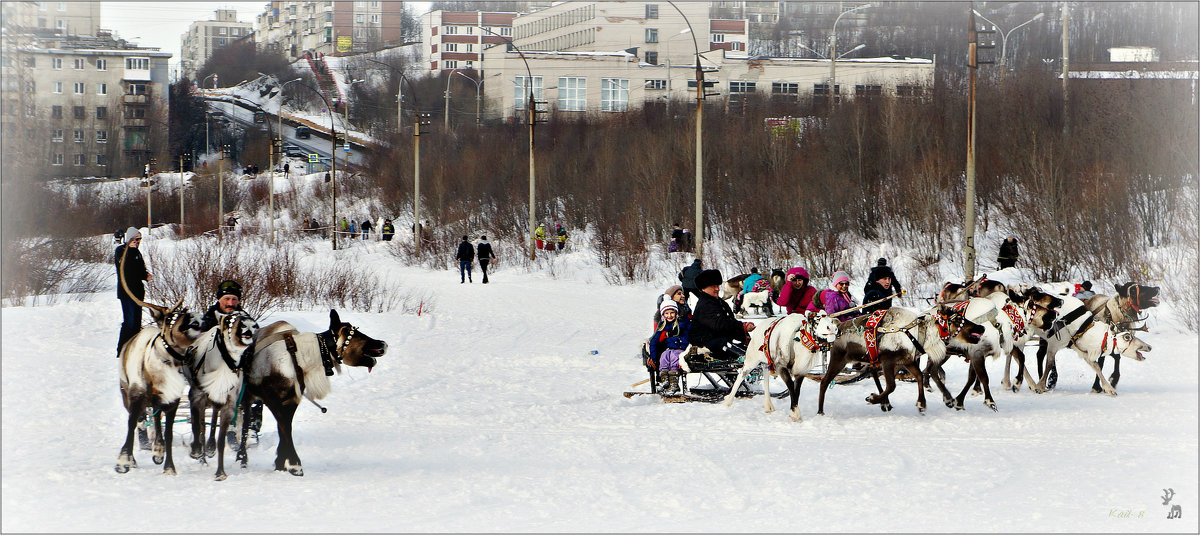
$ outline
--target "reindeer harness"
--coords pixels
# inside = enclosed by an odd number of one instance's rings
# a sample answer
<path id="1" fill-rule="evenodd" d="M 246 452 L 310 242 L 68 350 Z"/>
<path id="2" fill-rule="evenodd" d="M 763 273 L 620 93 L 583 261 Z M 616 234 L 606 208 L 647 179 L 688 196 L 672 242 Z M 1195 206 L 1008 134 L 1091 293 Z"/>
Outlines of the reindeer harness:
<path id="1" fill-rule="evenodd" d="M 181 364 L 187 362 L 186 349 L 184 353 L 180 353 L 173 348 L 168 338 L 169 333 L 173 332 L 174 326 L 183 316 L 183 311 L 175 311 L 169 313 L 164 320 L 164 327 L 151 343 L 151 346 L 161 338 L 166 351 L 176 362 Z M 171 336 L 172 340 L 175 337 Z"/>
<path id="2" fill-rule="evenodd" d="M 1011 303 L 1006 303 L 1002 309 L 1009 317 L 1013 325 L 1013 337 L 1017 339 L 1024 335 L 1026 328 L 1026 324 L 1017 307 Z"/>
<path id="3" fill-rule="evenodd" d="M 1053 326 L 1046 333 L 1047 338 L 1055 336 L 1060 330 L 1085 314 L 1087 314 L 1086 318 L 1069 340 L 1065 347 L 1069 348 L 1093 326 L 1095 318 L 1094 314 L 1087 310 L 1086 306 L 1080 306 L 1054 322 Z"/>
<path id="4" fill-rule="evenodd" d="M 816 352 L 825 348 L 828 344 L 818 343 L 808 329 L 801 327 L 793 333 L 793 341 L 801 342 L 810 352 Z M 778 323 L 787 317 L 782 316 L 772 322 L 765 331 L 763 344 L 759 348 L 767 358 L 768 369 L 774 372 L 773 358 L 770 353 L 770 340 L 773 332 Z M 807 320 L 804 326 L 809 326 Z"/>

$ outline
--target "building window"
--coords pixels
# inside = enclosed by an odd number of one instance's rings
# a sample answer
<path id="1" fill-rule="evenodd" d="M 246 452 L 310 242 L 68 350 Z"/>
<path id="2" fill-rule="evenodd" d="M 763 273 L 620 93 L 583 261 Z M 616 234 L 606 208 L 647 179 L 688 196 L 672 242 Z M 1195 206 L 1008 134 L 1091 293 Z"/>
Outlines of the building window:
<path id="1" fill-rule="evenodd" d="M 656 4 L 645 4 L 645 18 L 650 19 L 655 19 L 659 18 L 658 5 Z"/>
<path id="2" fill-rule="evenodd" d="M 628 107 L 629 93 L 629 79 L 605 78 L 601 78 L 601 111 L 620 112 L 626 111 Z"/>
<path id="3" fill-rule="evenodd" d="M 379 14 L 371 14 L 369 17 L 369 22 L 372 24 L 379 24 L 381 21 L 381 15 Z"/>
<path id="4" fill-rule="evenodd" d="M 878 96 L 882 95 L 882 85 L 858 84 L 855 87 L 855 94 L 861 96 Z"/>
<path id="5" fill-rule="evenodd" d="M 96 107 L 96 119 L 107 119 L 107 107 L 103 106 Z"/>
<path id="6" fill-rule="evenodd" d="M 24 63 L 25 66 L 31 68 L 35 68 L 36 66 L 36 58 L 31 56 L 30 57 L 26 57 Z"/>
<path id="7" fill-rule="evenodd" d="M 56 154 L 53 154 L 51 160 L 51 165 L 62 166 L 64 159 L 64 155 L 60 153 Z"/>
<path id="8" fill-rule="evenodd" d="M 62 58 L 57 58 L 57 57 L 51 59 L 52 67 L 52 69 L 59 70 L 63 69 L 62 68 Z"/>
<path id="9" fill-rule="evenodd" d="M 756 83 L 748 81 L 731 81 L 729 93 L 751 93 L 756 91 Z"/>
<path id="10" fill-rule="evenodd" d="M 444 43 L 443 45 L 445 53 L 446 52 L 457 52 L 457 44 L 455 43 Z"/>
<path id="11" fill-rule="evenodd" d="M 457 60 L 447 60 L 443 62 L 444 66 L 442 67 L 445 69 L 455 69 L 458 67 L 457 62 Z"/>
<path id="12" fill-rule="evenodd" d="M 558 81 L 558 93 L 559 97 L 558 108 L 561 111 L 586 111 L 586 78 L 574 77 L 560 77 Z"/>
<path id="13" fill-rule="evenodd" d="M 84 94 L 85 90 L 85 82 L 75 82 L 74 85 L 74 93 L 78 95 Z"/>
<path id="14" fill-rule="evenodd" d="M 56 129 L 52 131 L 52 137 L 51 135 L 52 142 L 60 143 L 63 142 L 63 129 Z"/>
<path id="15" fill-rule="evenodd" d="M 473 52 L 473 44 L 469 43 L 466 43 L 465 46 L 465 51 L 468 52 Z"/>
<path id="16" fill-rule="evenodd" d="M 96 130 L 96 143 L 107 143 L 107 130 Z"/>
<path id="17" fill-rule="evenodd" d="M 25 92 L 28 93 L 32 93 L 36 91 L 36 85 L 35 81 L 27 81 L 25 85 Z"/>
<path id="18" fill-rule="evenodd" d="M 645 51 L 645 62 L 652 65 L 659 65 L 658 56 L 658 51 Z"/>
<path id="19" fill-rule="evenodd" d="M 83 143 L 84 139 L 83 130 L 79 129 L 75 129 L 73 132 L 73 139 L 75 143 Z"/>
<path id="20" fill-rule="evenodd" d="M 107 95 L 107 83 L 96 83 L 96 93 L 99 95 Z"/>
<path id="21" fill-rule="evenodd" d="M 528 93 L 532 89 L 535 100 L 542 100 L 542 76 L 533 76 L 531 80 L 526 76 L 514 76 L 514 97 L 515 109 L 520 110 L 526 109 L 526 102 Z"/>
<path id="22" fill-rule="evenodd" d="M 458 33 L 457 27 L 455 26 L 445 26 L 444 29 L 443 33 L 446 35 L 454 35 Z"/>
<path id="23" fill-rule="evenodd" d="M 125 63 L 125 68 L 131 70 L 149 70 L 149 58 L 126 58 Z"/>
<path id="24" fill-rule="evenodd" d="M 896 91 L 897 96 L 904 97 L 918 97 L 923 95 L 923 89 L 921 86 L 911 85 L 897 85 Z"/>
<path id="25" fill-rule="evenodd" d="M 225 46 L 227 42 L 228 41 L 224 38 L 219 38 L 217 44 L 219 46 Z"/>
<path id="26" fill-rule="evenodd" d="M 227 28 L 225 27 L 219 27 L 218 30 L 217 35 L 218 35 L 222 36 L 227 35 Z"/>
<path id="27" fill-rule="evenodd" d="M 97 59 L 96 62 L 97 70 L 100 71 L 106 71 L 107 69 L 107 60 L 105 59 Z"/>
<path id="28" fill-rule="evenodd" d="M 354 5 L 355 9 L 361 9 L 366 7 L 366 2 L 364 1 L 355 1 Z"/>
<path id="29" fill-rule="evenodd" d="M 107 160 L 105 154 L 99 153 L 101 154 L 96 154 L 96 166 L 107 166 Z"/>
<path id="30" fill-rule="evenodd" d="M 147 85 L 145 84 L 132 83 L 128 85 L 126 94 L 133 95 L 142 95 L 147 94 Z"/>
<path id="31" fill-rule="evenodd" d="M 75 153 L 73 159 L 73 164 L 76 166 L 85 166 L 85 154 L 79 153 Z"/>
<path id="32" fill-rule="evenodd" d="M 464 62 L 464 68 L 467 69 L 474 69 L 474 62 L 469 60 Z"/>
<path id="33" fill-rule="evenodd" d="M 780 82 L 772 82 L 772 94 L 779 94 L 798 95 L 798 83 Z"/>
<path id="34" fill-rule="evenodd" d="M 66 20 L 62 19 L 56 19 L 56 28 L 61 30 L 65 30 L 67 26 L 66 24 Z"/>
<path id="35" fill-rule="evenodd" d="M 813 94 L 816 96 L 829 96 L 829 86 L 826 82 L 821 84 L 814 84 L 814 89 Z M 840 84 L 834 86 L 834 94 L 840 94 Z"/>
<path id="36" fill-rule="evenodd" d="M 744 51 L 745 49 L 745 43 L 739 42 L 732 42 L 731 45 L 731 50 L 736 51 Z"/>
<path id="37" fill-rule="evenodd" d="M 52 89 L 52 93 L 57 94 L 61 94 L 63 91 L 63 83 L 61 82 L 53 82 Z"/>
<path id="38" fill-rule="evenodd" d="M 356 14 L 355 17 L 355 23 L 357 24 L 361 24 L 365 22 L 365 15 L 363 14 Z"/>
<path id="39" fill-rule="evenodd" d="M 47 11 L 47 2 L 37 2 L 38 7 L 40 11 Z"/>
<path id="40" fill-rule="evenodd" d="M 658 28 L 647 28 L 645 31 L 645 43 L 658 43 Z"/>
<path id="41" fill-rule="evenodd" d="M 511 37 L 512 35 L 512 29 L 509 25 L 504 27 L 500 27 L 500 31 L 498 33 L 503 36 Z"/>
<path id="42" fill-rule="evenodd" d="M 711 36 L 711 42 L 716 43 L 725 43 L 725 35 L 720 33 L 712 33 Z"/>
<path id="43" fill-rule="evenodd" d="M 73 60 L 74 69 L 79 70 L 83 70 L 85 67 L 85 60 L 81 58 L 77 58 Z"/>
<path id="44" fill-rule="evenodd" d="M 34 104 L 27 104 L 25 108 L 25 116 L 32 118 L 36 116 L 36 108 Z"/>
<path id="45" fill-rule="evenodd" d="M 132 107 L 128 108 L 128 117 L 133 118 L 140 119 L 145 118 L 146 108 L 138 106 L 140 107 Z"/>
<path id="46" fill-rule="evenodd" d="M 55 119 L 61 119 L 63 116 L 62 110 L 62 106 L 58 105 L 54 105 L 51 109 L 51 117 Z"/>
<path id="47" fill-rule="evenodd" d="M 76 119 L 85 119 L 86 117 L 85 108 L 82 106 L 73 106 L 73 117 Z"/>
<path id="48" fill-rule="evenodd" d="M 668 87 L 665 79 L 646 79 L 644 85 L 644 89 L 649 90 L 664 90 Z"/>
<path id="49" fill-rule="evenodd" d="M 474 35 L 474 27 L 472 26 L 467 26 L 465 29 L 465 33 L 468 35 Z"/>
<path id="50" fill-rule="evenodd" d="M 60 1 L 61 2 L 57 2 L 57 10 L 60 11 L 67 11 L 66 2 Z"/>

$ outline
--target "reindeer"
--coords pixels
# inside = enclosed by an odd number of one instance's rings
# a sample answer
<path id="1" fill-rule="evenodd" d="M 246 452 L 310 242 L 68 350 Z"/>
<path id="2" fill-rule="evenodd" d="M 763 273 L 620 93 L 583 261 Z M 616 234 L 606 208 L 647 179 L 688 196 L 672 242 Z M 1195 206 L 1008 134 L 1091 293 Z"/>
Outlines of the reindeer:
<path id="1" fill-rule="evenodd" d="M 1035 383 L 1026 364 L 1024 350 L 1027 343 L 1032 340 L 1034 335 L 1042 326 L 1047 313 L 1053 315 L 1052 309 L 1047 308 L 1052 302 L 1053 296 L 1043 293 L 1037 287 L 1029 287 L 1020 292 L 1010 289 L 1005 294 L 995 293 L 986 296 L 995 303 L 1002 313 L 998 317 L 1006 356 L 1004 376 L 1001 386 L 1014 392 L 1018 392 L 1023 382 L 1031 389 Z M 1019 363 L 1015 383 L 1010 381 L 1011 364 L 1014 359 Z"/>
<path id="2" fill-rule="evenodd" d="M 191 388 L 190 399 L 192 414 L 193 440 L 191 446 L 192 456 L 204 462 L 204 455 L 201 450 L 204 437 L 203 410 L 208 403 L 213 406 L 214 420 L 213 427 L 218 436 L 215 449 L 218 459 L 218 465 L 214 480 L 225 481 L 224 458 L 227 428 L 236 408 L 236 403 L 242 387 L 241 362 L 244 352 L 253 341 L 259 325 L 248 315 L 240 310 L 222 317 L 219 324 L 200 336 L 188 351 L 188 365 Z M 216 426 L 219 415 L 219 432 Z"/>
<path id="3" fill-rule="evenodd" d="M 114 469 L 119 473 L 127 473 L 131 467 L 138 467 L 133 452 L 134 433 L 138 421 L 148 407 L 157 410 L 154 421 L 156 435 L 152 448 L 153 459 L 156 464 L 163 463 L 163 474 L 176 475 L 172 452 L 174 419 L 186 385 L 181 366 L 186 362 L 185 351 L 200 335 L 198 318 L 182 306 L 182 299 L 171 308 L 150 304 L 135 298 L 125 281 L 123 266 L 125 259 L 124 253 L 120 260 L 122 267 L 118 269 L 120 284 L 136 303 L 150 310 L 155 326 L 146 326 L 121 348 L 120 357 L 119 383 L 123 404 L 128 412 L 127 434 Z M 164 435 L 161 419 L 165 415 L 166 422 Z"/>
<path id="4" fill-rule="evenodd" d="M 1002 346 L 1000 332 L 993 323 L 998 315 L 996 307 L 991 299 L 975 297 L 965 301 L 942 304 L 928 314 L 936 314 L 939 333 L 946 346 L 945 352 L 940 359 L 931 353 L 922 385 L 928 389 L 928 382 L 931 377 L 942 394 L 947 407 L 963 410 L 966 393 L 974 387 L 981 387 L 985 397 L 984 404 L 994 411 L 998 410 L 991 395 L 985 359 L 989 354 L 994 358 L 1000 357 Z M 958 396 L 951 397 L 942 380 L 941 366 L 949 354 L 963 356 L 969 365 L 967 381 Z M 957 336 L 963 330 L 967 331 L 967 336 Z"/>
<path id="5" fill-rule="evenodd" d="M 764 409 L 767 414 L 774 411 L 769 388 L 769 378 L 772 373 L 777 373 L 788 387 L 790 396 L 790 408 L 789 417 L 796 422 L 803 421 L 798 407 L 799 390 L 808 372 L 819 360 L 822 346 L 826 346 L 837 337 L 837 320 L 821 312 L 811 322 L 805 314 L 796 313 L 787 315 L 773 321 L 764 329 L 755 329 L 751 335 L 744 363 L 723 403 L 727 406 L 732 406 L 733 400 L 747 373 L 763 365 Z"/>
<path id="6" fill-rule="evenodd" d="M 1047 389 L 1046 385 L 1050 372 L 1054 367 L 1055 354 L 1062 349 L 1071 348 L 1094 370 L 1101 391 L 1115 397 L 1116 391 L 1104 376 L 1098 362 L 1101 355 L 1112 354 L 1140 361 L 1145 360 L 1142 352 L 1152 350 L 1151 346 L 1135 337 L 1131 331 L 1116 332 L 1107 324 L 1097 321 L 1081 300 L 1070 296 L 1054 297 L 1061 310 L 1060 317 L 1046 322 L 1047 327 L 1040 333 L 1046 344 L 1047 367 L 1033 391 L 1043 394 Z"/>
<path id="7" fill-rule="evenodd" d="M 292 420 L 302 398 L 306 397 L 314 403 L 328 394 L 332 388 L 328 377 L 341 370 L 341 365 L 366 367 L 369 371 L 375 366 L 377 359 L 385 354 L 387 346 L 386 342 L 369 337 L 350 324 L 341 321 L 336 311 L 331 309 L 329 330 L 320 333 L 300 332 L 287 322 L 275 322 L 260 330 L 256 335 L 254 352 L 245 366 L 245 394 L 242 399 L 241 437 L 237 457 L 244 469 L 248 464 L 246 443 L 250 403 L 256 397 L 262 400 L 274 417 L 278 427 L 279 439 L 274 466 L 277 471 L 286 470 L 294 476 L 303 476 L 303 469 L 293 442 L 292 431 Z"/>
<path id="8" fill-rule="evenodd" d="M 1106 323 L 1115 331 L 1137 331 L 1148 332 L 1143 322 L 1147 318 L 1139 313 L 1144 309 L 1151 308 L 1159 304 L 1158 294 L 1160 288 L 1128 282 L 1115 285 L 1117 296 L 1096 295 L 1085 301 L 1086 307 L 1096 315 L 1096 320 Z M 1120 378 L 1120 355 L 1113 354 L 1113 371 L 1108 380 L 1114 389 L 1118 383 Z M 1092 388 L 1093 392 L 1102 392 L 1099 379 L 1096 379 Z M 1096 363 L 1103 369 L 1105 356 L 1101 355 Z"/>

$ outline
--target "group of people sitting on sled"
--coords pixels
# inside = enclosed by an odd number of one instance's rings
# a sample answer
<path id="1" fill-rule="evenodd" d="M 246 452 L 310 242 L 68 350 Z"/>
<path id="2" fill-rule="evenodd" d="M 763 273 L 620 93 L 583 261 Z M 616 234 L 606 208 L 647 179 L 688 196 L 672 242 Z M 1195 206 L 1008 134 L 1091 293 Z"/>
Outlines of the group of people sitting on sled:
<path id="1" fill-rule="evenodd" d="M 685 358 L 723 362 L 738 362 L 744 357 L 751 332 L 757 327 L 754 323 L 737 319 L 730 305 L 720 297 L 720 287 L 725 280 L 719 270 L 701 268 L 699 259 L 679 273 L 682 284 L 670 286 L 658 299 L 658 307 L 654 317 L 654 331 L 648 342 L 649 355 L 645 365 L 655 371 L 662 395 L 675 395 L 680 391 L 681 360 Z M 849 293 L 850 278 L 845 271 L 834 272 L 829 289 L 819 290 L 810 285 L 809 272 L 802 267 L 793 267 L 787 271 L 784 283 L 773 300 L 789 314 L 800 313 L 814 314 L 821 311 L 832 314 L 857 307 L 859 302 Z M 865 308 L 848 312 L 839 316 L 843 321 L 872 311 L 891 308 L 891 299 L 883 299 L 899 291 L 900 285 L 882 257 L 871 271 L 864 289 L 865 302 L 880 301 Z M 743 292 L 770 289 L 770 284 L 754 269 L 743 284 Z M 708 355 L 684 354 L 689 346 L 707 349 Z M 688 304 L 689 293 L 698 297 L 694 311 Z"/>

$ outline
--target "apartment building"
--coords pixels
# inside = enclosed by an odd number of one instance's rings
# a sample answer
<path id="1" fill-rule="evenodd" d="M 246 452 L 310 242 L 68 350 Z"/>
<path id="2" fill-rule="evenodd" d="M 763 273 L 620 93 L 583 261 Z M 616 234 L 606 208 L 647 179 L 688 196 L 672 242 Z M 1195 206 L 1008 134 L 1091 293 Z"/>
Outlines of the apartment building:
<path id="1" fill-rule="evenodd" d="M 257 44 L 260 49 L 276 50 L 292 61 L 302 58 L 305 53 L 331 55 L 364 52 L 402 44 L 404 3 L 399 1 L 368 0 L 308 1 L 286 1 L 272 0 L 265 11 L 257 16 Z"/>
<path id="2" fill-rule="evenodd" d="M 153 151 L 161 149 L 153 141 L 165 137 L 165 118 L 160 121 L 157 115 L 166 113 L 168 95 L 168 61 L 171 55 L 156 48 L 142 48 L 114 38 L 107 32 L 99 29 L 97 36 L 28 36 L 24 46 L 3 48 L 2 127 L 4 142 L 4 166 L 11 171 L 13 163 L 34 177 L 62 177 L 107 176 L 124 173 L 143 164 Z"/>
<path id="3" fill-rule="evenodd" d="M 512 22 L 518 14 L 510 12 L 454 12 L 437 10 L 424 14 L 421 19 L 423 56 L 431 71 L 478 68 L 483 47 L 506 43 L 505 39 L 512 39 Z"/>
<path id="4" fill-rule="evenodd" d="M 100 27 L 100 2 L 83 1 L 61 2 L 41 2 L 4 0 L 3 5 L 3 13 L 6 26 L 18 26 L 33 31 L 45 31 L 65 35 L 96 35 Z"/>
<path id="5" fill-rule="evenodd" d="M 193 22 L 181 37 L 181 56 L 182 74 L 193 79 L 214 51 L 235 41 L 253 34 L 254 30 L 253 23 L 238 21 L 236 9 L 217 9 L 213 20 Z"/>

